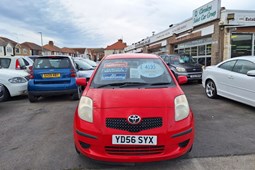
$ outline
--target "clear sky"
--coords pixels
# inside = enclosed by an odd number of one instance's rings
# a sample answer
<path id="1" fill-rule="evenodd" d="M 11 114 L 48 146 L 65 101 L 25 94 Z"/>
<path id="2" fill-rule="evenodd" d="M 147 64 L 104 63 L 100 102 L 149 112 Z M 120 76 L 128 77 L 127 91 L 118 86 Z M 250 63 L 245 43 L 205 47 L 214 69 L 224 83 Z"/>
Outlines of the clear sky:
<path id="1" fill-rule="evenodd" d="M 0 35 L 11 39 L 20 43 L 27 41 L 33 42 L 41 45 L 41 40 L 39 32 L 42 32 L 44 45 L 50 40 L 53 40 L 55 44 L 60 47 L 81 47 L 104 48 L 121 38 L 129 45 L 144 38 L 152 35 L 152 31 L 160 32 L 168 28 L 169 24 L 176 24 L 189 18 L 192 17 L 192 11 L 197 8 L 211 1 L 209 0 L 123 0 L 0 0 Z M 255 10 L 255 0 L 221 0 L 221 6 L 227 9 L 250 10 Z"/>

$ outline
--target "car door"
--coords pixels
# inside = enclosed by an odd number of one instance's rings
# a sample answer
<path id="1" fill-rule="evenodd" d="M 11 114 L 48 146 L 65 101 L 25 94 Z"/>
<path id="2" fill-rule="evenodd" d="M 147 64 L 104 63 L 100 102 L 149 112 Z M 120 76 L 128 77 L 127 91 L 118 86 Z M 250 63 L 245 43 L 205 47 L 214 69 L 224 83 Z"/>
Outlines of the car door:
<path id="1" fill-rule="evenodd" d="M 234 72 L 232 71 L 234 66 L 236 62 L 236 60 L 233 60 L 225 62 L 218 66 L 214 73 L 215 81 L 218 93 L 221 95 L 228 97 L 233 91 L 233 78 L 232 80 L 233 74 Z"/>
<path id="2" fill-rule="evenodd" d="M 238 59 L 233 69 L 233 73 L 231 78 L 232 84 L 233 93 L 232 96 L 242 102 L 249 103 L 253 101 L 254 103 L 255 99 L 255 87 L 254 85 L 255 81 L 255 77 L 249 76 L 247 76 L 247 72 L 251 70 L 255 70 L 255 63 L 252 62 L 247 60 L 240 59 L 239 61 Z"/>

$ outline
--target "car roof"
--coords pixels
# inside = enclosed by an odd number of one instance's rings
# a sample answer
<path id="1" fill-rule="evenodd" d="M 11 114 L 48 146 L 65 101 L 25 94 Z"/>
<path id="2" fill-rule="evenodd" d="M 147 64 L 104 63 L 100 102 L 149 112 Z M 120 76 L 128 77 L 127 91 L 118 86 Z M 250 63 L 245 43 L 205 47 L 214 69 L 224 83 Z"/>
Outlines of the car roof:
<path id="1" fill-rule="evenodd" d="M 71 58 L 71 56 L 65 55 L 42 55 L 44 56 L 39 56 L 35 58 L 45 58 L 50 57 L 54 58 L 55 57 L 66 57 Z"/>
<path id="2" fill-rule="evenodd" d="M 255 63 L 255 56 L 239 56 L 241 57 L 236 57 L 226 60 L 223 61 L 229 61 L 238 59 L 242 59 L 251 61 Z"/>
<path id="3" fill-rule="evenodd" d="M 110 55 L 105 57 L 104 60 L 112 59 L 116 59 L 131 58 L 153 58 L 151 59 L 155 58 L 159 58 L 160 57 L 154 54 L 147 54 L 141 53 L 143 54 L 139 53 L 125 53 L 123 54 L 116 54 Z"/>

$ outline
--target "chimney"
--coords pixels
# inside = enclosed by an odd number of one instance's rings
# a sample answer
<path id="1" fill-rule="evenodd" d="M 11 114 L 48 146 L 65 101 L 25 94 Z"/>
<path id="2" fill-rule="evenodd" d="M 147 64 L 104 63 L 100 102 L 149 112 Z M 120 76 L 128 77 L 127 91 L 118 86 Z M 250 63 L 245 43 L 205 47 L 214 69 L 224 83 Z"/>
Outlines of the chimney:
<path id="1" fill-rule="evenodd" d="M 118 39 L 118 42 L 122 42 L 122 39 Z"/>
<path id="2" fill-rule="evenodd" d="M 54 45 L 53 41 L 49 41 L 49 45 L 51 46 L 55 46 Z"/>

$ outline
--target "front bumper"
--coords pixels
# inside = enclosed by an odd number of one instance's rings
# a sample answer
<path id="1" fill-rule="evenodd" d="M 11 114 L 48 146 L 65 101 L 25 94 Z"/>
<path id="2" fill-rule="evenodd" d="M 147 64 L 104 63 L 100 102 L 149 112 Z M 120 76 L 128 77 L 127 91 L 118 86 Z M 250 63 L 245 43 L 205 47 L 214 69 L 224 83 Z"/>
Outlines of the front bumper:
<path id="1" fill-rule="evenodd" d="M 10 83 L 7 85 L 5 86 L 7 87 L 11 97 L 23 95 L 27 95 L 27 82 L 25 83 L 19 83 L 13 84 L 15 83 Z"/>
<path id="2" fill-rule="evenodd" d="M 167 130 L 164 128 L 158 128 L 147 130 L 142 131 L 136 133 L 112 129 L 107 131 L 107 128 L 103 130 L 95 129 L 88 127 L 87 126 L 86 130 L 81 127 L 79 123 L 75 121 L 74 126 L 74 137 L 75 145 L 80 152 L 84 155 L 90 158 L 101 161 L 112 162 L 151 162 L 164 160 L 176 158 L 181 156 L 188 152 L 192 146 L 194 141 L 194 124 L 193 115 L 191 112 L 189 117 L 181 121 L 177 126 Z M 157 135 L 157 145 L 148 145 L 150 146 L 142 145 L 120 145 L 112 144 L 112 135 Z"/>
<path id="3" fill-rule="evenodd" d="M 186 73 L 175 72 L 175 74 L 177 77 L 180 76 L 186 76 L 188 79 L 188 81 L 197 80 L 202 80 L 202 72 L 198 72 Z"/>

